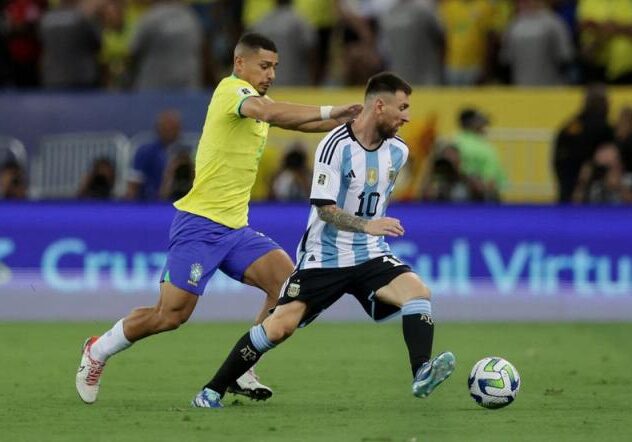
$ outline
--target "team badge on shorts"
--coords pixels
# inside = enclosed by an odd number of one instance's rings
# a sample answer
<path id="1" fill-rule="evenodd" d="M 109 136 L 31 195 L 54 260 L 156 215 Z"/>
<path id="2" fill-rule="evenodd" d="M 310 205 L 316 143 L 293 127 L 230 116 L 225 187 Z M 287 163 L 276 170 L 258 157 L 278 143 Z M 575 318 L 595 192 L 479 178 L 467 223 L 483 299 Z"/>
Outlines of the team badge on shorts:
<path id="1" fill-rule="evenodd" d="M 290 283 L 287 289 L 287 294 L 288 296 L 293 298 L 298 296 L 300 292 L 300 285 L 296 283 Z"/>
<path id="2" fill-rule="evenodd" d="M 372 186 L 373 186 L 377 183 L 378 179 L 378 170 L 375 168 L 368 168 L 366 174 L 366 181 L 367 185 Z"/>
<path id="3" fill-rule="evenodd" d="M 197 287 L 198 283 L 200 280 L 203 274 L 203 268 L 201 264 L 200 263 L 196 263 L 191 265 L 191 268 L 189 280 L 187 281 L 189 284 Z"/>

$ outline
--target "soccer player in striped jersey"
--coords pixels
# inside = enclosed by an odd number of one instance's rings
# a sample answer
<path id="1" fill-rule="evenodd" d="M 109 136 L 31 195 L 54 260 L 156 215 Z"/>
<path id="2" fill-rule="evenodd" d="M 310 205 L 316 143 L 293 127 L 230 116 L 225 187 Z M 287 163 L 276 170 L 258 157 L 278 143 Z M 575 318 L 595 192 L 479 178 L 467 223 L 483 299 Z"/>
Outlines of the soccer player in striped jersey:
<path id="1" fill-rule="evenodd" d="M 267 295 L 255 323 L 261 323 L 276 302 L 281 288 L 294 266 L 288 255 L 272 240 L 248 226 L 248 204 L 270 125 L 306 132 L 326 132 L 355 117 L 363 109 L 360 104 L 340 106 L 312 106 L 274 102 L 266 94 L 273 81 L 278 59 L 276 47 L 272 41 L 260 34 L 245 34 L 234 49 L 234 73 L 220 82 L 212 97 L 197 152 L 194 183 L 190 192 L 174 204 L 178 210 L 171 226 L 169 251 L 160 286 L 160 297 L 156 306 L 136 309 L 101 336 L 87 339 L 84 345 L 80 364 L 76 377 L 76 388 L 82 400 L 88 404 L 96 401 L 103 369 L 108 358 L 127 348 L 133 343 L 148 336 L 177 328 L 190 317 L 209 280 L 218 268 L 236 280 L 262 289 Z M 251 371 L 232 381 L 229 390 L 261 401 L 269 398 L 272 393 Z"/>
<path id="2" fill-rule="evenodd" d="M 366 90 L 364 108 L 358 118 L 331 131 L 320 143 L 316 152 L 311 197 L 312 206 L 307 229 L 298 248 L 297 267 L 285 284 L 274 312 L 260 324 L 252 327 L 237 343 L 215 375 L 193 399 L 195 407 L 222 408 L 221 399 L 232 382 L 254 365 L 263 354 L 288 338 L 297 327 L 307 325 L 347 292 L 358 299 L 367 313 L 375 320 L 381 320 L 398 313 L 402 314 L 403 336 L 408 350 L 412 373 L 412 393 L 417 397 L 426 397 L 454 371 L 455 358 L 451 352 L 444 352 L 431 359 L 434 326 L 432 318 L 429 290 L 412 270 L 393 255 L 383 237 L 399 237 L 405 233 L 399 219 L 386 217 L 386 208 L 398 173 L 404 165 L 408 154 L 408 147 L 396 134 L 399 128 L 409 120 L 409 96 L 412 91 L 408 84 L 392 73 L 381 73 L 369 79 Z"/>

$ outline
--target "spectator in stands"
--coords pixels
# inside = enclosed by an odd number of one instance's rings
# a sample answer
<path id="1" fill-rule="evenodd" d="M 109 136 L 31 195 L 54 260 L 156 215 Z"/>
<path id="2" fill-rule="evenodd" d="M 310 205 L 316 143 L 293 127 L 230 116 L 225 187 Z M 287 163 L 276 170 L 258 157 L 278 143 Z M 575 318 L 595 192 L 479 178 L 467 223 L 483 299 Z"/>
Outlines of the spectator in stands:
<path id="1" fill-rule="evenodd" d="M 584 73 L 587 82 L 602 81 L 606 80 L 610 83 L 623 84 L 632 84 L 632 2 L 625 0 L 579 0 L 578 7 L 578 18 L 580 25 L 580 39 Z"/>
<path id="2" fill-rule="evenodd" d="M 492 52 L 497 38 L 497 28 L 496 17 L 499 12 L 495 4 L 489 0 L 442 0 L 439 4 L 440 17 L 446 31 L 446 79 L 448 84 L 454 86 L 469 86 L 481 83 L 489 76 L 492 68 L 490 64 L 493 60 Z"/>
<path id="3" fill-rule="evenodd" d="M 193 11 L 179 0 L 157 0 L 152 6 L 139 20 L 131 41 L 130 50 L 132 57 L 133 87 L 138 90 L 180 89 L 197 89 L 202 86 L 203 60 L 203 48 L 202 44 L 203 32 L 202 27 Z"/>
<path id="4" fill-rule="evenodd" d="M 43 85 L 47 88 L 79 89 L 97 87 L 99 80 L 98 55 L 101 43 L 100 32 L 92 17 L 87 15 L 79 6 L 79 0 L 60 0 L 59 7 L 46 12 L 41 20 L 40 31 L 43 49 L 42 58 L 42 75 Z"/>
<path id="5" fill-rule="evenodd" d="M 78 198 L 108 200 L 114 197 L 114 191 L 116 176 L 115 166 L 110 158 L 102 157 L 95 160 L 87 174 L 83 177 L 78 194 Z"/>
<path id="6" fill-rule="evenodd" d="M 4 6 L 4 10 L 0 11 L 4 16 L 4 25 L 6 33 L 6 45 L 8 56 L 6 60 L 10 84 L 22 88 L 33 88 L 40 85 L 39 70 L 39 61 L 41 54 L 41 45 L 38 33 L 39 23 L 47 5 L 47 0 L 8 0 Z"/>
<path id="7" fill-rule="evenodd" d="M 437 146 L 430 161 L 430 168 L 427 174 L 422 190 L 422 199 L 427 201 L 448 202 L 457 202 L 480 201 L 484 201 L 484 191 L 481 181 L 473 179 L 466 175 L 463 171 L 461 165 L 461 159 L 459 151 L 453 144 L 448 144 L 444 146 Z"/>
<path id="8" fill-rule="evenodd" d="M 574 41 L 576 41 L 577 33 L 577 4 L 578 0 L 548 0 L 555 14 L 563 20 L 572 36 Z"/>
<path id="9" fill-rule="evenodd" d="M 576 187 L 573 194 L 573 202 L 580 203 L 617 204 L 632 202 L 632 190 L 629 184 L 624 181 L 623 165 L 621 161 L 619 151 L 614 143 L 608 143 L 598 147 L 592 159 L 584 164 L 581 169 Z"/>
<path id="10" fill-rule="evenodd" d="M 311 187 L 311 171 L 307 164 L 307 158 L 304 147 L 299 142 L 290 147 L 283 160 L 283 165 L 281 169 L 276 175 L 272 182 L 270 193 L 271 199 L 282 201 L 308 201 Z"/>
<path id="11" fill-rule="evenodd" d="M 384 69 L 384 60 L 378 49 L 379 27 L 378 18 L 384 14 L 393 4 L 395 0 L 340 0 L 337 5 L 342 28 L 343 50 L 343 81 L 345 85 L 350 86 L 365 85 L 369 77 Z"/>
<path id="12" fill-rule="evenodd" d="M 190 148 L 179 143 L 181 132 L 181 121 L 179 113 L 173 110 L 166 110 L 159 114 L 156 121 L 156 128 L 157 140 L 139 147 L 134 156 L 126 197 L 127 199 L 145 201 L 158 200 L 162 197 L 160 192 L 170 156 L 175 155 L 181 150 L 190 151 Z"/>
<path id="13" fill-rule="evenodd" d="M 102 85 L 108 89 L 120 90 L 129 86 L 129 74 L 128 70 L 129 58 L 129 48 L 131 36 L 131 29 L 125 18 L 124 5 L 122 0 L 106 0 L 103 4 L 101 10 L 102 31 L 103 43 L 101 49 L 99 58 L 101 66 L 102 78 Z"/>
<path id="14" fill-rule="evenodd" d="M 544 0 L 518 0 L 518 14 L 510 23 L 506 32 L 503 37 L 501 51 L 501 60 L 510 67 L 512 83 L 521 86 L 551 86 L 569 83 L 569 73 L 568 69 L 573 59 L 572 37 L 563 21 L 552 12 Z"/>
<path id="15" fill-rule="evenodd" d="M 191 188 L 193 183 L 195 173 L 194 164 L 192 160 L 190 152 L 186 150 L 180 150 L 171 155 L 169 160 L 162 180 L 160 191 L 160 198 L 164 200 L 175 201 L 186 195 Z"/>
<path id="16" fill-rule="evenodd" d="M 380 28 L 385 44 L 385 51 L 389 65 L 389 69 L 395 72 L 411 84 L 420 85 L 439 85 L 442 81 L 442 77 L 445 42 L 444 31 L 433 3 L 414 0 L 398 0 L 392 8 L 382 15 L 380 22 Z"/>
<path id="17" fill-rule="evenodd" d="M 600 145 L 612 143 L 614 137 L 613 130 L 608 121 L 609 105 L 605 87 L 601 85 L 595 85 L 586 89 L 582 109 L 560 129 L 555 141 L 553 164 L 558 186 L 558 202 L 563 203 L 570 202 L 583 164 L 593 158 L 595 152 Z"/>
<path id="18" fill-rule="evenodd" d="M 460 154 L 462 170 L 466 177 L 476 183 L 476 187 L 481 189 L 482 196 L 485 201 L 500 201 L 502 191 L 506 183 L 506 176 L 501 164 L 496 150 L 486 137 L 486 131 L 489 124 L 489 119 L 477 109 L 468 108 L 461 111 L 459 118 L 459 124 L 462 131 L 454 138 L 454 143 Z"/>
<path id="19" fill-rule="evenodd" d="M 312 84 L 319 85 L 328 80 L 328 70 L 330 63 L 330 49 L 332 37 L 337 20 L 337 3 L 341 0 L 294 0 L 293 4 L 298 13 L 316 30 L 316 41 Z"/>
<path id="20" fill-rule="evenodd" d="M 283 60 L 276 69 L 275 86 L 304 86 L 309 85 L 314 77 L 312 71 L 315 65 L 314 61 L 316 38 L 315 30 L 295 11 L 291 4 L 291 0 L 276 0 L 277 7 L 253 25 L 252 30 L 276 41 L 279 55 Z"/>
<path id="21" fill-rule="evenodd" d="M 7 45 L 7 32 L 6 28 L 0 25 L 0 87 L 4 87 L 7 85 L 11 84 L 11 72 L 9 67 L 11 60 L 9 51 Z M 4 13 L 0 9 L 0 14 Z M 0 15 L 0 20 L 2 20 L 2 15 Z"/>
<path id="22" fill-rule="evenodd" d="M 13 160 L 9 160 L 0 166 L 0 199 L 25 199 L 27 196 L 27 180 L 25 171 L 19 163 Z"/>
<path id="23" fill-rule="evenodd" d="M 241 8 L 241 21 L 244 28 L 249 29 L 256 23 L 261 20 L 264 16 L 273 10 L 275 5 L 275 0 L 243 0 L 235 3 L 242 3 Z"/>
<path id="24" fill-rule="evenodd" d="M 615 129 L 615 139 L 620 155 L 624 170 L 625 176 L 632 178 L 632 107 L 625 106 L 620 112 Z"/>

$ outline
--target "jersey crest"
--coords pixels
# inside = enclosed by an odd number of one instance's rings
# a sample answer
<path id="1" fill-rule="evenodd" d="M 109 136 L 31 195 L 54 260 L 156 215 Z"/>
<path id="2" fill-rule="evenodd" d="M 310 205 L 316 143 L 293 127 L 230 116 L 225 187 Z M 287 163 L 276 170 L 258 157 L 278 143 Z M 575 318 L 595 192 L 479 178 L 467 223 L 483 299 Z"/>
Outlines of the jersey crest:
<path id="1" fill-rule="evenodd" d="M 378 170 L 375 168 L 369 168 L 367 169 L 366 178 L 366 184 L 371 187 L 375 186 L 377 184 L 378 178 Z"/>

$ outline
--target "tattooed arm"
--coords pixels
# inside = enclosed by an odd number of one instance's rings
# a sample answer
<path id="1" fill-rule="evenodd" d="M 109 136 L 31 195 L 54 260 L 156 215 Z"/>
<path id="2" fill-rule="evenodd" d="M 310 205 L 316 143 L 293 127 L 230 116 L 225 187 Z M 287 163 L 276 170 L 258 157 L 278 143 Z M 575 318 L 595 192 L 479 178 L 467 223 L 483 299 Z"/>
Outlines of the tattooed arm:
<path id="1" fill-rule="evenodd" d="M 395 237 L 404 235 L 404 230 L 399 220 L 387 217 L 372 219 L 371 220 L 359 217 L 346 212 L 333 204 L 317 207 L 319 218 L 325 222 L 331 224 L 339 230 L 351 232 L 364 233 L 376 236 L 391 236 Z"/>

